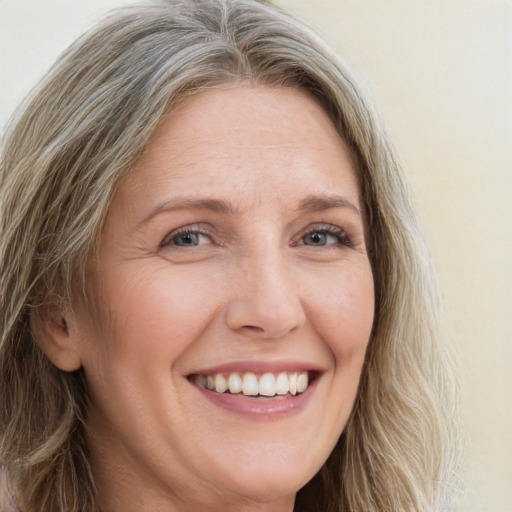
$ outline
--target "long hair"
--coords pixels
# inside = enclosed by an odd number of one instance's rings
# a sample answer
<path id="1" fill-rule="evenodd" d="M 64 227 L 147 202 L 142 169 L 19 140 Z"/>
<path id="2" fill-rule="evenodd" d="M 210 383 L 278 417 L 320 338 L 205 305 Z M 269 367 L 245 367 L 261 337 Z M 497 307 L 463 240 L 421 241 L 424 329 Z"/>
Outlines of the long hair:
<path id="1" fill-rule="evenodd" d="M 82 371 L 66 373 L 53 366 L 37 346 L 38 322 L 51 307 L 71 304 L 76 297 L 86 297 L 85 266 L 95 251 L 113 194 L 142 154 L 163 116 L 186 98 L 208 88 L 237 83 L 263 84 L 273 87 L 296 87 L 308 91 L 321 105 L 354 153 L 371 243 L 370 255 L 376 290 L 376 317 L 353 413 L 335 449 L 321 471 L 297 496 L 296 510 L 360 512 L 450 511 L 457 468 L 456 395 L 449 355 L 439 334 L 436 290 L 431 267 L 394 151 L 378 116 L 345 65 L 307 28 L 267 2 L 251 0 L 155 0 L 119 10 L 65 51 L 15 117 L 3 143 L 0 166 L 1 215 L 0 280 L 0 461 L 7 466 L 17 500 L 28 511 L 90 512 L 97 510 L 86 437 L 87 387 Z"/>

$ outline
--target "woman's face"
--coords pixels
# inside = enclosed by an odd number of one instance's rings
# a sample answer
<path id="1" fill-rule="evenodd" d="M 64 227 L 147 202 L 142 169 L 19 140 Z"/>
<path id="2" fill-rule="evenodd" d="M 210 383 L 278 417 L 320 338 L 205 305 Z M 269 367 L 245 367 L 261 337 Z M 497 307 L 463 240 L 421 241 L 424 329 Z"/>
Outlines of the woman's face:
<path id="1" fill-rule="evenodd" d="M 90 392 L 89 429 L 93 469 L 105 510 L 257 510 L 291 510 L 296 491 L 315 475 L 333 449 L 347 421 L 354 401 L 374 315 L 374 286 L 365 240 L 365 223 L 352 158 L 322 108 L 305 93 L 294 89 L 240 87 L 205 91 L 184 102 L 164 120 L 135 169 L 116 193 L 102 237 L 98 259 L 91 266 L 91 284 L 100 315 L 78 310 L 69 331 L 79 350 Z"/>

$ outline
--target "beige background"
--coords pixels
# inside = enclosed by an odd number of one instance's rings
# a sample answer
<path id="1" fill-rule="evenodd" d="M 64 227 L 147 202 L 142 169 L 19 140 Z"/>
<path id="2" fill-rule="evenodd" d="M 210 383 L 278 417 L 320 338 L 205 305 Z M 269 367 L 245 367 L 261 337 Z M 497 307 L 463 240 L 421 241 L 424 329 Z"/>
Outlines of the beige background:
<path id="1" fill-rule="evenodd" d="M 421 219 L 439 274 L 448 339 L 457 347 L 461 369 L 464 422 L 468 438 L 468 497 L 466 510 L 473 512 L 512 512 L 512 357 L 512 234 L 512 75 L 512 0 L 279 0 L 280 4 L 307 19 L 356 70 L 376 99 L 391 130 L 416 195 Z M 64 47 L 110 8 L 126 3 L 122 0 L 0 0 L 0 127 L 4 124 L 14 107 Z"/>

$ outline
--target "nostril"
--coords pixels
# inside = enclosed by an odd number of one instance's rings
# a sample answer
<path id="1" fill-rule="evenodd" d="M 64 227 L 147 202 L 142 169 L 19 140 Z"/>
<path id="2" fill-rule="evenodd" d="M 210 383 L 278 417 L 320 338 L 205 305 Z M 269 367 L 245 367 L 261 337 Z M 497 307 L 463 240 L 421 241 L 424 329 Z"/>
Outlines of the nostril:
<path id="1" fill-rule="evenodd" d="M 248 332 L 257 333 L 261 333 L 265 330 L 261 327 L 250 325 L 245 325 L 241 327 L 241 330 L 244 330 Z"/>

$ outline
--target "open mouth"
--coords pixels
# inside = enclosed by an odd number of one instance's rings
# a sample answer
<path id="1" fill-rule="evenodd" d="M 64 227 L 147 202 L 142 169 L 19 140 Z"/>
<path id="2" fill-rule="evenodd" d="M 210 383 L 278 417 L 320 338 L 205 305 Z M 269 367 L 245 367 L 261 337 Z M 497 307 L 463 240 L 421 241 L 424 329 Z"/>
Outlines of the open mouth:
<path id="1" fill-rule="evenodd" d="M 284 372 L 274 373 L 269 372 L 258 374 L 251 372 L 233 372 L 226 374 L 222 373 L 218 373 L 210 375 L 195 374 L 190 376 L 189 379 L 200 387 L 216 393 L 224 394 L 241 395 L 252 397 L 277 397 L 294 396 L 302 393 L 307 390 L 309 385 L 315 376 L 312 372 L 305 371 L 297 372 Z"/>

